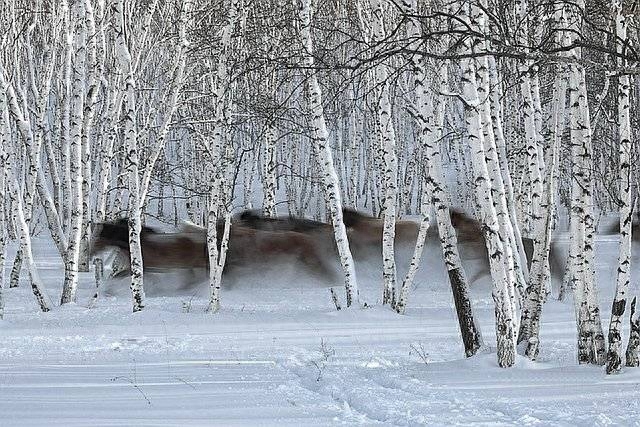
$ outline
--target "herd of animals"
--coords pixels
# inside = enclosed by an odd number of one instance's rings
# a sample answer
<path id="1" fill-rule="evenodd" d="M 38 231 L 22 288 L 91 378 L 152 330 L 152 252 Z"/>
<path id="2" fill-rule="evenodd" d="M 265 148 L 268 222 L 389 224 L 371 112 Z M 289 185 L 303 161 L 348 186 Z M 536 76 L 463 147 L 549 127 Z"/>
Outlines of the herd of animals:
<path id="1" fill-rule="evenodd" d="M 335 284 L 338 278 L 335 265 L 338 258 L 332 225 L 322 222 L 290 216 L 272 218 L 263 215 L 257 211 L 247 210 L 236 215 L 231 223 L 224 274 L 228 274 L 245 269 L 259 269 L 261 264 L 272 264 L 280 260 L 298 263 L 307 271 L 321 280 Z M 186 223 L 176 232 L 162 232 L 144 225 L 140 235 L 145 272 L 161 272 L 189 269 L 207 269 L 209 262 L 207 246 L 207 229 L 193 224 Z M 343 209 L 343 218 L 352 255 L 356 263 L 372 259 L 381 259 L 383 226 L 382 220 L 351 209 Z M 451 209 L 451 221 L 456 231 L 462 263 L 469 259 L 480 260 L 481 266 L 472 281 L 489 273 L 489 264 L 481 224 L 462 211 Z M 124 261 L 129 259 L 129 234 L 127 218 L 98 224 L 94 228 L 92 255 L 96 255 L 106 250 L 115 250 Z M 413 249 L 418 233 L 418 225 L 415 221 L 396 221 L 395 245 L 399 252 Z M 563 272 L 564 266 L 560 259 L 558 247 L 553 246 L 550 255 L 551 273 L 557 277 Z M 440 244 L 436 227 L 430 227 L 427 237 L 427 244 Z M 529 263 L 533 250 L 533 241 L 523 237 L 523 245 Z M 129 275 L 128 265 L 113 273 L 118 276 Z M 223 236 L 224 224 L 221 220 L 217 225 L 217 236 Z"/>

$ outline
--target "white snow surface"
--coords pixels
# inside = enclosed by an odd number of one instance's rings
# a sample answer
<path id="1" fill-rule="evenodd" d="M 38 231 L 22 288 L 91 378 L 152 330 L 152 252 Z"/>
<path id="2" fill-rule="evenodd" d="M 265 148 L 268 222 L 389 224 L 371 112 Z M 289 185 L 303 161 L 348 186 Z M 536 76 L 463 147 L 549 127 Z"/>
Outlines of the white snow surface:
<path id="1" fill-rule="evenodd" d="M 0 322 L 0 425 L 128 426 L 185 425 L 227 426 L 388 425 L 640 425 L 640 369 L 625 369 L 620 375 L 606 376 L 602 367 L 579 366 L 576 361 L 576 331 L 572 302 L 548 301 L 543 310 L 540 359 L 533 363 L 520 356 L 514 368 L 502 369 L 496 363 L 492 297 L 489 277 L 480 278 L 472 287 L 474 308 L 487 346 L 482 354 L 465 359 L 449 286 L 436 248 L 428 248 L 404 317 L 380 305 L 381 288 L 380 267 L 358 264 L 361 297 L 370 307 L 336 311 L 327 288 L 282 265 L 228 282 L 222 293 L 222 309 L 217 315 L 206 313 L 207 283 L 182 288 L 172 274 L 147 279 L 147 306 L 141 313 L 132 313 L 127 280 L 109 282 L 94 308 L 86 308 L 94 287 L 93 273 L 82 273 L 78 304 L 55 308 L 51 313 L 39 313 L 26 280 L 17 289 L 6 289 L 6 319 Z M 608 323 L 617 251 L 617 239 L 613 237 L 598 242 L 598 276 L 605 331 Z M 59 300 L 63 277 L 60 261 L 50 241 L 35 238 L 34 249 L 40 273 L 54 302 Z M 339 283 L 334 283 L 340 296 L 345 294 Z"/>

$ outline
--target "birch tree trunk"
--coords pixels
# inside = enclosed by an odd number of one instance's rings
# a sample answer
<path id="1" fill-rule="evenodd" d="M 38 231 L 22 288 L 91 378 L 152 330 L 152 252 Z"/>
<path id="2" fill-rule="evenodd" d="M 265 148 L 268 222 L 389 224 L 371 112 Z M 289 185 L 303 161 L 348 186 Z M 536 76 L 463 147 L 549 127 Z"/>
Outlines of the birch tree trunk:
<path id="1" fill-rule="evenodd" d="M 212 313 L 218 312 L 220 307 L 220 294 L 222 274 L 225 263 L 231 222 L 231 218 L 226 198 L 225 183 L 228 178 L 228 170 L 225 161 L 225 118 L 229 113 L 231 94 L 225 99 L 225 89 L 229 85 L 228 66 L 232 36 L 239 16 L 241 4 L 239 0 L 231 0 L 226 24 L 222 30 L 219 55 L 215 74 L 209 73 L 209 84 L 213 94 L 214 119 L 213 139 L 207 147 L 210 156 L 208 168 L 210 173 L 213 178 L 209 184 L 211 186 L 210 203 L 208 210 L 207 240 L 209 259 L 210 300 L 207 310 Z M 219 213 L 222 208 L 225 212 L 225 227 L 220 246 L 217 243 L 219 239 L 217 230 Z"/>
<path id="2" fill-rule="evenodd" d="M 544 286 L 550 281 L 549 258 L 551 245 L 553 214 L 555 207 L 555 200 L 558 163 L 558 153 L 564 126 L 564 115 L 566 100 L 567 88 L 566 67 L 558 66 L 557 74 L 553 88 L 552 104 L 550 114 L 548 138 L 549 162 L 547 162 L 545 174 L 545 189 L 541 212 L 544 229 L 539 231 L 542 241 L 534 245 L 529 284 L 526 291 L 525 300 L 521 314 L 521 321 L 518 342 L 527 346 L 524 350 L 525 355 L 534 361 L 537 357 L 539 352 L 539 334 L 541 313 L 545 297 L 545 289 L 551 286 Z M 563 24 L 562 14 L 558 13 L 554 18 L 559 25 Z M 562 33 L 558 33 L 557 41 L 561 46 L 564 42 Z"/>
<path id="3" fill-rule="evenodd" d="M 542 176 L 543 162 L 541 151 L 543 144 L 542 138 L 536 123 L 536 111 L 534 86 L 530 72 L 533 68 L 533 61 L 520 61 L 518 68 L 520 79 L 520 90 L 523 102 L 522 112 L 524 117 L 524 125 L 528 163 L 529 183 L 528 189 L 530 198 L 529 203 L 530 215 L 528 221 L 532 234 L 535 252 L 539 254 L 543 252 L 543 238 L 544 226 L 541 208 L 543 193 L 543 180 Z M 526 0 L 515 0 L 516 15 L 522 20 L 522 32 L 518 34 L 523 46 L 527 45 L 526 39 L 528 31 L 528 21 Z M 533 261 L 539 262 L 538 258 Z"/>
<path id="4" fill-rule="evenodd" d="M 0 160 L 2 161 L 3 185 L 6 183 L 8 187 L 8 195 L 14 207 L 12 220 L 18 225 L 18 230 L 20 242 L 28 269 L 33 293 L 40 308 L 44 312 L 49 311 L 51 306 L 50 300 L 40 279 L 32 254 L 30 230 L 25 218 L 21 192 L 12 167 L 15 163 L 15 157 L 10 139 L 11 137 L 9 111 L 9 107 L 7 97 L 7 85 L 2 75 L 0 78 L 0 112 Z M 4 301 L 0 294 L 0 314 L 4 312 Z M 0 68 L 0 74 L 5 72 Z M 2 231 L 4 238 L 4 227 Z"/>
<path id="5" fill-rule="evenodd" d="M 98 95 L 101 68 L 97 56 L 97 42 L 99 35 L 96 28 L 93 6 L 91 0 L 82 0 L 84 8 L 85 39 L 87 67 L 86 76 L 86 93 L 84 103 L 81 138 L 82 170 L 82 216 L 81 235 L 79 245 L 79 252 L 78 271 L 88 272 L 90 264 L 89 253 L 90 249 L 91 221 L 92 166 L 91 145 L 91 132 L 95 111 L 95 106 Z M 103 26 L 103 21 L 100 21 L 99 25 Z"/>
<path id="6" fill-rule="evenodd" d="M 490 100 L 490 111 L 498 158 L 498 162 L 503 181 L 507 206 L 511 223 L 512 234 L 510 236 L 512 247 L 518 251 L 514 255 L 515 268 L 518 282 L 524 280 L 525 284 L 529 279 L 529 271 L 527 263 L 527 258 L 522 241 L 522 237 L 516 211 L 516 204 L 510 170 L 508 163 L 506 148 L 506 143 L 503 130 L 503 118 L 501 102 L 502 97 L 496 64 L 495 56 L 488 56 L 489 78 L 491 89 L 489 92 Z"/>
<path id="7" fill-rule="evenodd" d="M 409 268 L 403 280 L 397 300 L 393 308 L 400 314 L 404 314 L 407 304 L 409 288 L 413 285 L 417 271 L 418 271 L 430 224 L 430 220 L 429 211 L 430 207 L 429 200 L 425 193 L 422 198 L 420 209 L 421 219 L 416 243 L 413 254 L 411 259 Z M 426 185 L 424 192 L 427 192 Z"/>
<path id="8" fill-rule="evenodd" d="M 491 192 L 491 182 L 487 168 L 485 140 L 482 130 L 483 126 L 479 103 L 478 84 L 476 78 L 476 70 L 472 59 L 464 57 L 461 61 L 463 96 L 465 107 L 465 119 L 468 141 L 471 151 L 476 196 L 480 211 L 481 221 L 484 225 L 485 236 L 494 286 L 493 295 L 495 306 L 498 364 L 502 367 L 509 367 L 515 364 L 517 320 L 515 316 L 515 308 L 511 299 L 514 283 L 509 281 L 509 277 L 504 259 L 505 255 L 503 242 L 499 232 L 497 215 Z M 465 4 L 459 14 L 462 20 L 475 28 L 482 15 L 481 10 L 472 4 L 468 10 Z M 471 41 L 466 39 L 464 45 L 467 52 L 472 52 L 473 47 Z"/>
<path id="9" fill-rule="evenodd" d="M 377 108 L 378 120 L 378 125 L 380 129 L 380 146 L 383 182 L 384 187 L 382 253 L 383 269 L 383 304 L 395 305 L 397 274 L 396 269 L 394 244 L 395 240 L 396 202 L 398 191 L 398 182 L 395 129 L 394 129 L 389 90 L 389 75 L 386 62 L 382 62 L 376 66 L 375 75 L 376 86 L 380 88 Z M 370 0 L 372 11 L 372 21 L 373 43 L 379 43 L 386 39 L 386 34 L 384 26 L 384 9 L 382 0 Z"/>
<path id="10" fill-rule="evenodd" d="M 9 155 L 7 148 L 11 142 L 11 136 L 7 102 L 4 84 L 0 81 L 0 194 L 6 194 L 6 181 L 5 177 L 8 175 Z M 6 258 L 7 228 L 5 214 L 8 210 L 8 198 L 2 197 L 0 200 L 0 320 L 4 319 L 4 301 L 5 273 L 4 273 Z"/>
<path id="11" fill-rule="evenodd" d="M 484 56 L 477 59 L 478 85 L 478 93 L 480 97 L 480 112 L 483 129 L 484 146 L 486 153 L 486 161 L 491 184 L 492 199 L 495 206 L 500 236 L 503 245 L 505 266 L 508 280 L 508 295 L 511 300 L 511 304 L 515 315 L 515 309 L 524 296 L 524 275 L 515 259 L 517 252 L 512 222 L 510 218 L 502 172 L 500 165 L 494 131 L 493 118 L 500 119 L 498 115 L 492 113 L 490 99 L 491 87 L 498 84 L 497 74 L 493 76 L 496 81 L 491 82 L 491 74 L 489 70 L 489 60 L 492 56 Z M 477 27 L 487 33 L 485 12 L 479 12 L 478 17 Z M 489 50 L 485 41 L 478 46 L 483 50 Z M 485 9 L 486 5 L 484 1 L 479 4 Z M 520 299 L 516 298 L 516 288 Z M 500 122 L 496 127 L 501 127 Z"/>
<path id="12" fill-rule="evenodd" d="M 631 273 L 632 215 L 632 200 L 630 176 L 631 172 L 631 133 L 630 110 L 630 84 L 628 75 L 620 75 L 618 79 L 618 102 L 619 162 L 620 198 L 620 235 L 619 254 L 615 293 L 612 305 L 608 336 L 609 346 L 607 356 L 606 373 L 610 374 L 620 372 L 622 364 L 621 349 L 622 343 L 621 326 L 626 306 Z M 620 55 L 624 53 L 624 46 L 627 42 L 627 18 L 622 12 L 622 5 L 620 1 L 616 1 L 614 6 L 616 13 L 616 29 L 617 51 Z M 617 66 L 622 67 L 626 64 L 619 58 Z"/>
<path id="13" fill-rule="evenodd" d="M 210 299 L 207 311 L 213 313 L 219 312 L 220 306 L 220 294 L 222 275 L 226 259 L 231 223 L 231 215 L 224 203 L 224 194 L 223 181 L 219 173 L 217 180 L 212 183 L 211 204 L 209 210 L 208 219 L 207 242 L 209 257 L 210 279 Z M 224 231 L 221 237 L 220 245 L 218 245 L 218 212 L 223 205 L 226 212 L 224 220 Z"/>
<path id="14" fill-rule="evenodd" d="M 31 243 L 30 230 L 25 218 L 19 187 L 15 177 L 10 177 L 5 174 L 5 178 L 8 182 L 9 190 L 9 194 L 16 207 L 14 220 L 18 223 L 21 244 L 24 249 L 24 253 L 31 283 L 32 291 L 40 308 L 44 312 L 48 312 L 51 308 L 51 303 L 40 277 L 32 254 Z"/>
<path id="15" fill-rule="evenodd" d="M 329 208 L 335 238 L 345 278 L 346 302 L 348 307 L 359 304 L 359 294 L 354 263 L 347 237 L 346 229 L 342 217 L 342 204 L 337 173 L 334 167 L 331 149 L 328 140 L 328 133 L 324 116 L 321 90 L 314 67 L 313 44 L 311 30 L 311 21 L 313 14 L 311 0 L 301 0 L 299 12 L 300 26 L 300 33 L 304 51 L 301 65 L 307 70 L 307 87 L 312 118 L 314 140 L 319 158 L 319 162 L 325 194 L 325 199 Z"/>
<path id="16" fill-rule="evenodd" d="M 131 277 L 131 288 L 133 300 L 133 312 L 138 312 L 144 308 L 143 263 L 140 236 L 142 225 L 141 221 L 142 209 L 142 202 L 140 198 L 139 163 L 137 140 L 135 80 L 132 58 L 125 37 L 124 10 L 124 0 L 118 0 L 113 4 L 114 24 L 116 34 L 115 47 L 118 64 L 125 78 L 124 121 L 124 144 L 126 148 L 125 166 L 128 175 L 129 199 L 129 218 L 128 222 Z"/>
<path id="17" fill-rule="evenodd" d="M 276 207 L 276 142 L 277 138 L 275 124 L 270 117 L 266 125 L 264 141 L 263 162 L 263 190 L 264 194 L 263 201 L 263 211 L 265 216 L 270 217 L 276 217 L 277 214 Z"/>
<path id="18" fill-rule="evenodd" d="M 70 116 L 71 126 L 70 134 L 69 163 L 72 186 L 70 195 L 71 213 L 71 227 L 69 231 L 67 251 L 65 258 L 65 277 L 61 299 L 61 304 L 76 302 L 76 294 L 78 283 L 80 248 L 83 229 L 83 168 L 82 161 L 83 157 L 82 130 L 84 107 L 85 70 L 86 62 L 86 36 L 84 0 L 74 0 L 71 5 L 73 32 L 73 48 L 75 55 L 72 77 L 71 110 Z"/>
<path id="19" fill-rule="evenodd" d="M 592 138 L 584 68 L 577 63 L 570 63 L 569 68 L 569 82 L 571 134 L 571 153 L 573 170 L 571 208 L 571 234 L 574 242 L 571 246 L 571 275 L 578 332 L 578 363 L 591 363 L 601 365 L 605 363 L 606 354 L 597 297 L 594 270 L 593 224 L 592 173 Z M 574 48 L 571 54 L 577 62 L 581 57 L 579 48 Z M 581 14 L 584 8 L 584 2 L 579 1 L 576 13 Z"/>
<path id="20" fill-rule="evenodd" d="M 640 310 L 636 311 L 636 307 L 637 297 L 634 297 L 631 303 L 630 312 L 630 334 L 628 344 L 626 351 L 626 367 L 636 367 L 640 366 Z"/>
<path id="21" fill-rule="evenodd" d="M 469 285 L 459 256 L 456 233 L 452 225 L 449 208 L 450 202 L 441 165 L 443 158 L 438 145 L 442 137 L 444 124 L 445 104 L 442 96 L 436 98 L 437 106 L 433 105 L 434 96 L 428 85 L 428 75 L 424 56 L 412 55 L 410 59 L 413 66 L 414 82 L 416 93 L 416 119 L 420 127 L 419 141 L 422 146 L 426 169 L 425 183 L 435 210 L 437 226 L 444 260 L 451 286 L 466 356 L 473 356 L 483 345 L 479 328 L 475 320 L 469 295 Z M 417 0 L 405 0 L 403 6 L 406 13 L 410 16 L 409 21 L 408 35 L 410 39 L 420 40 L 421 28 L 417 17 Z M 448 82 L 448 64 L 444 63 L 437 74 L 439 78 L 435 85 L 437 91 L 446 93 Z"/>

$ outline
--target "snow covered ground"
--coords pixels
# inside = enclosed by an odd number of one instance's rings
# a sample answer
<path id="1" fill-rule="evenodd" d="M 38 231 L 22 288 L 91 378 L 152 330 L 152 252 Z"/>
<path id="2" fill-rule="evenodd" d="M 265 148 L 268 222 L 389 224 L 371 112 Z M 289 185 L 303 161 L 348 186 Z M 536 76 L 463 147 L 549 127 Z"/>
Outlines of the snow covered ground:
<path id="1" fill-rule="evenodd" d="M 57 307 L 50 313 L 38 313 L 28 286 L 6 290 L 6 319 L 0 322 L 0 425 L 117 425 L 125 426 L 178 425 L 456 425 L 640 425 L 640 369 L 628 370 L 617 376 L 606 376 L 601 368 L 576 365 L 574 310 L 571 302 L 550 301 L 544 306 L 540 360 L 534 364 L 521 357 L 514 369 L 497 368 L 494 351 L 493 304 L 487 277 L 472 287 L 475 308 L 488 349 L 476 358 L 464 359 L 450 291 L 441 268 L 424 268 L 411 295 L 407 315 L 400 316 L 379 305 L 380 287 L 376 270 L 362 265 L 359 271 L 362 299 L 373 308 L 335 311 L 327 289 L 279 267 L 268 273 L 237 281 L 223 292 L 222 311 L 216 315 L 205 314 L 207 285 L 179 290 L 170 276 L 148 283 L 147 308 L 133 315 L 126 281 L 110 283 L 94 308 L 85 308 L 93 287 L 93 274 L 83 275 L 78 306 Z M 599 242 L 598 268 L 603 317 L 608 325 L 616 247 L 615 238 Z M 34 241 L 39 268 L 53 300 L 57 302 L 62 285 L 62 269 L 49 241 Z M 432 248 L 426 264 L 433 265 L 438 255 Z"/>

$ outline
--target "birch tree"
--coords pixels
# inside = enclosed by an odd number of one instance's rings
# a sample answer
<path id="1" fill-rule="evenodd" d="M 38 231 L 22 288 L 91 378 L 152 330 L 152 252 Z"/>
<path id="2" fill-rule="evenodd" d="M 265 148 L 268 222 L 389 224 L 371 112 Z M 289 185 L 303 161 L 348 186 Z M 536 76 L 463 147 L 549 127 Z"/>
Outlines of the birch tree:
<path id="1" fill-rule="evenodd" d="M 389 74 L 386 63 L 382 62 L 375 67 L 375 84 L 380 88 L 377 103 L 377 119 L 380 144 L 380 148 L 383 182 L 384 187 L 382 251 L 383 275 L 383 304 L 395 305 L 397 276 L 394 245 L 395 237 L 396 203 L 398 191 L 398 162 L 396 152 L 396 136 L 393 121 L 389 88 Z M 372 16 L 372 25 L 373 43 L 380 43 L 387 37 L 384 25 L 385 10 L 382 0 L 371 0 Z"/>
<path id="2" fill-rule="evenodd" d="M 456 233 L 452 226 L 449 208 L 450 203 L 441 166 L 442 158 L 439 147 L 443 134 L 445 110 L 445 100 L 443 96 L 436 97 L 434 107 L 434 95 L 429 86 L 426 58 L 420 55 L 411 55 L 416 98 L 415 117 L 420 127 L 419 139 L 423 149 L 425 172 L 425 184 L 435 210 L 437 227 L 444 260 L 453 294 L 466 356 L 471 357 L 482 347 L 482 337 L 473 315 L 468 282 L 458 252 Z M 417 18 L 417 5 L 415 0 L 408 0 L 403 3 L 403 10 L 409 17 L 407 33 L 410 40 L 420 40 L 421 29 Z M 436 69 L 435 75 L 439 76 L 435 84 L 435 92 L 448 93 L 448 64 L 445 63 Z"/>
<path id="3" fill-rule="evenodd" d="M 136 312 L 144 309 L 143 264 L 140 236 L 142 225 L 141 220 L 142 202 L 140 198 L 139 161 L 137 138 L 135 80 L 132 58 L 125 36 L 124 11 L 124 0 L 117 0 L 113 5 L 116 55 L 120 69 L 124 77 L 125 92 L 123 109 L 124 115 L 124 142 L 126 149 L 126 169 L 128 176 L 129 199 L 128 220 L 131 281 L 131 288 L 133 299 L 133 311 Z"/>
<path id="4" fill-rule="evenodd" d="M 630 310 L 630 332 L 628 344 L 626 351 L 626 366 L 631 367 L 636 367 L 640 366 L 640 310 L 636 311 L 637 296 L 632 299 Z"/>
<path id="5" fill-rule="evenodd" d="M 12 165 L 16 165 L 16 160 L 10 140 L 11 135 L 9 113 L 9 106 L 7 100 L 7 83 L 1 74 L 5 71 L 0 69 L 0 158 L 2 162 L 3 182 L 8 188 L 8 195 L 14 206 L 13 216 L 12 220 L 17 223 L 20 242 L 26 262 L 31 282 L 32 291 L 41 310 L 47 313 L 51 308 L 51 303 L 41 280 L 32 254 L 30 230 L 25 218 L 21 191 L 18 184 Z M 0 294 L 0 313 L 4 315 L 4 301 Z"/>
<path id="6" fill-rule="evenodd" d="M 569 54 L 575 62 L 568 64 L 569 74 L 568 91 L 569 95 L 571 136 L 571 154 L 573 173 L 571 199 L 571 223 L 570 232 L 572 239 L 570 250 L 571 281 L 574 292 L 574 302 L 578 333 L 578 362 L 583 363 L 604 364 L 606 354 L 596 291 L 594 268 L 594 238 L 592 186 L 592 138 L 589 107 L 587 101 L 585 74 L 584 67 L 578 62 L 581 58 L 581 49 L 576 47 Z M 573 21 L 575 27 L 584 8 L 584 2 L 579 2 L 575 5 Z"/>
<path id="7" fill-rule="evenodd" d="M 548 158 L 544 181 L 544 198 L 541 202 L 541 220 L 539 224 L 544 227 L 538 233 L 539 242 L 534 244 L 530 281 L 527 288 L 521 315 L 521 321 L 518 342 L 526 346 L 524 352 L 530 359 L 535 360 L 539 352 L 539 334 L 541 314 L 545 296 L 545 284 L 550 281 L 549 258 L 551 243 L 553 215 L 555 207 L 555 196 L 557 189 L 558 152 L 561 138 L 565 123 L 564 115 L 567 91 L 566 69 L 564 65 L 557 65 L 551 100 L 552 104 L 549 114 L 548 127 Z M 553 14 L 554 21 L 560 26 L 566 25 L 563 10 L 559 9 Z M 557 32 L 556 39 L 559 46 L 565 45 L 569 43 L 564 32 Z"/>
<path id="8" fill-rule="evenodd" d="M 231 48 L 232 37 L 241 11 L 241 0 L 230 0 L 227 18 L 221 32 L 220 47 L 216 67 L 210 71 L 208 80 L 212 95 L 212 101 L 214 114 L 213 121 L 213 133 L 211 141 L 207 142 L 205 147 L 208 152 L 208 169 L 212 179 L 208 184 L 210 188 L 210 201 L 208 209 L 207 243 L 208 249 L 210 270 L 209 275 L 210 295 L 208 311 L 212 313 L 219 311 L 222 274 L 225 262 L 231 224 L 231 217 L 227 199 L 230 194 L 228 183 L 229 176 L 226 163 L 230 160 L 225 158 L 225 135 L 226 119 L 230 114 L 230 99 L 234 95 L 226 91 L 230 83 L 228 64 Z M 225 213 L 223 236 L 218 236 L 219 213 L 223 209 Z"/>
<path id="9" fill-rule="evenodd" d="M 631 189 L 631 133 L 630 110 L 630 85 L 629 76 L 625 74 L 618 77 L 618 104 L 619 148 L 620 210 L 620 237 L 616 289 L 612 305 L 608 336 L 609 345 L 607 355 L 606 373 L 610 374 L 619 372 L 622 366 L 621 347 L 622 343 L 621 330 L 621 325 L 626 306 L 630 280 L 631 263 L 632 223 L 633 207 Z M 624 52 L 627 36 L 628 17 L 622 13 L 622 5 L 620 1 L 616 1 L 614 5 L 616 26 L 616 34 L 617 52 L 621 54 Z M 619 57 L 618 62 L 619 67 L 625 66 L 623 60 Z"/>
<path id="10" fill-rule="evenodd" d="M 345 279 L 346 299 L 347 307 L 359 304 L 359 292 L 353 259 L 347 238 L 346 228 L 342 219 L 342 204 L 337 173 L 334 167 L 332 153 L 328 141 L 328 132 L 325 120 L 322 101 L 322 94 L 316 73 L 314 69 L 313 44 L 311 26 L 313 12 L 311 0 L 301 0 L 299 12 L 300 26 L 300 35 L 302 40 L 303 50 L 302 65 L 307 71 L 307 86 L 309 106 L 311 111 L 313 131 L 313 142 L 316 146 L 319 159 L 320 170 L 325 193 L 325 199 L 328 205 L 335 239 Z"/>
<path id="11" fill-rule="evenodd" d="M 70 219 L 71 223 L 65 260 L 65 277 L 61 299 L 61 304 L 75 302 L 76 291 L 78 284 L 80 249 L 83 230 L 83 213 L 85 197 L 83 195 L 83 144 L 82 127 L 84 120 L 86 49 L 85 9 L 84 0 L 74 0 L 71 4 L 71 12 L 73 28 L 73 44 L 70 46 L 75 54 L 72 77 L 70 123 L 71 123 L 69 151 L 69 171 L 72 183 L 70 195 L 71 215 Z"/>
<path id="12" fill-rule="evenodd" d="M 498 364 L 502 367 L 511 367 L 515 362 L 515 352 L 517 324 L 514 302 L 510 297 L 513 293 L 514 282 L 510 282 L 504 258 L 504 243 L 500 235 L 498 227 L 498 219 L 491 192 L 491 182 L 486 162 L 485 139 L 482 131 L 483 126 L 479 103 L 478 84 L 476 77 L 476 69 L 473 59 L 467 57 L 460 60 L 462 71 L 462 99 L 465 106 L 465 121 L 467 133 L 467 140 L 471 151 L 476 197 L 480 207 L 481 221 L 484 225 L 485 239 L 487 246 L 493 282 L 493 295 L 495 306 Z M 474 28 L 481 19 L 482 12 L 477 6 L 464 4 L 459 15 L 463 21 Z M 466 52 L 472 52 L 472 42 L 467 39 L 464 44 Z"/>

